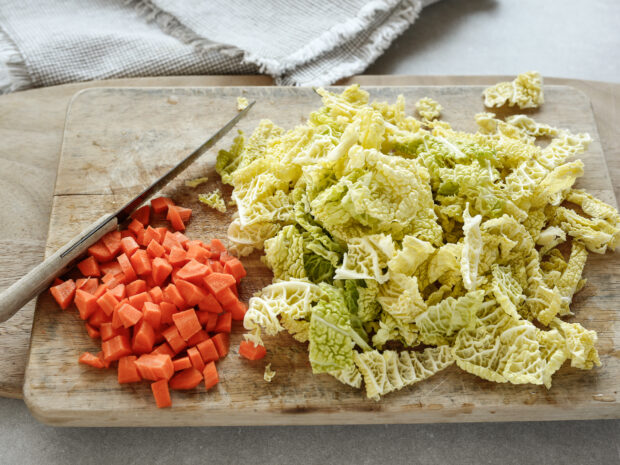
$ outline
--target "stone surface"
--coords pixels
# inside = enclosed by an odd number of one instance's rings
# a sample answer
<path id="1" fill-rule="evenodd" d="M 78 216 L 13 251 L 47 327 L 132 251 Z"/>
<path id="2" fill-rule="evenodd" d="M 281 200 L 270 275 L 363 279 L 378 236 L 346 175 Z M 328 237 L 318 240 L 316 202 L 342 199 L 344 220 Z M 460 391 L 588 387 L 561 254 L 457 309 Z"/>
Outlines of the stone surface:
<path id="1" fill-rule="evenodd" d="M 539 71 L 545 76 L 620 82 L 620 35 L 617 24 L 620 13 L 620 3 L 615 0 L 598 0 L 594 2 L 585 2 L 578 0 L 463 0 L 442 0 L 423 10 L 415 25 L 398 38 L 386 52 L 367 70 L 367 74 L 464 75 L 497 74 L 515 74 L 532 69 Z"/>
<path id="2" fill-rule="evenodd" d="M 78 463 L 82 465 L 99 464 L 219 464 L 321 465 L 333 463 L 362 465 L 439 464 L 489 464 L 516 465 L 525 463 L 548 464 L 610 465 L 619 463 L 620 422 L 614 421 L 466 424 L 289 427 L 133 428 L 54 428 L 37 423 L 30 415 L 22 401 L 11 399 L 0 399 L 0 464 L 61 464 Z"/>

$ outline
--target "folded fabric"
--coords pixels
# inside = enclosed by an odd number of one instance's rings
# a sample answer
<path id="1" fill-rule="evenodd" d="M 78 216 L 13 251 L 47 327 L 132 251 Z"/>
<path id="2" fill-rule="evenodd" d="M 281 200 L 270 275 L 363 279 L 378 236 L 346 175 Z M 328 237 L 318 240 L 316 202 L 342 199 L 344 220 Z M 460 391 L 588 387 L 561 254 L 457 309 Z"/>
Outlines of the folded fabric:
<path id="1" fill-rule="evenodd" d="M 421 9 L 436 0 L 309 0 L 303 1 L 271 0 L 183 0 L 28 0 L 4 0 L 0 6 L 0 92 L 80 81 L 106 78 L 168 75 L 266 73 L 274 77 L 278 85 L 327 85 L 352 74 L 360 73 L 382 53 L 394 39 L 413 23 Z"/>

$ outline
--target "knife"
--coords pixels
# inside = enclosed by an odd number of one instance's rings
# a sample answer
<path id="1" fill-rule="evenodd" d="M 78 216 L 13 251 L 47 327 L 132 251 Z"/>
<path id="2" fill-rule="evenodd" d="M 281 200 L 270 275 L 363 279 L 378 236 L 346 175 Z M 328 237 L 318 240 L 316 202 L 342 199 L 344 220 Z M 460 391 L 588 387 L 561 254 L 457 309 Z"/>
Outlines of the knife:
<path id="1" fill-rule="evenodd" d="M 114 213 L 104 215 L 86 228 L 44 261 L 0 294 L 0 322 L 7 320 L 29 301 L 47 288 L 56 277 L 61 275 L 68 271 L 85 251 L 107 233 L 114 230 L 121 224 L 128 220 L 132 212 L 136 210 L 140 205 L 172 180 L 189 166 L 194 161 L 213 146 L 239 122 L 249 111 L 256 102 L 251 102 L 247 107 L 170 170 L 152 183 L 126 204 Z"/>

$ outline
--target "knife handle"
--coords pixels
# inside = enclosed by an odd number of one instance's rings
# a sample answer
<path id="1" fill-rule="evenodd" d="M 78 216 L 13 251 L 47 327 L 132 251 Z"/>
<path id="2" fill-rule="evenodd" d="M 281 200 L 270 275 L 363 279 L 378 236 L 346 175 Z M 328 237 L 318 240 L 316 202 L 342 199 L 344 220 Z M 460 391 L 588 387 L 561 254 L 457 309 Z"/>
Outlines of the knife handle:
<path id="1" fill-rule="evenodd" d="M 91 246 L 107 233 L 115 229 L 118 225 L 117 218 L 108 214 L 100 218 L 92 224 L 16 282 L 6 289 L 0 295 L 0 322 L 7 320 L 28 302 L 46 289 L 55 278 L 65 273 L 87 248 Z"/>

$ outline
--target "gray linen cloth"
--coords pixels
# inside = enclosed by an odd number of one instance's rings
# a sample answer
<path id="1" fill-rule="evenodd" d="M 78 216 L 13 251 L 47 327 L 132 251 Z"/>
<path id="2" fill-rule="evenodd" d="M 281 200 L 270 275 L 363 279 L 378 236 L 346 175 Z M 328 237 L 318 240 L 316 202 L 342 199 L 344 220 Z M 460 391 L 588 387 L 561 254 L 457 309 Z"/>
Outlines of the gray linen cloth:
<path id="1" fill-rule="evenodd" d="M 144 76 L 261 73 L 268 73 L 281 85 L 325 85 L 362 71 L 388 47 L 392 41 L 415 21 L 421 9 L 437 0 L 253 0 L 3 0 L 0 4 L 0 93 L 29 88 L 96 79 Z"/>

